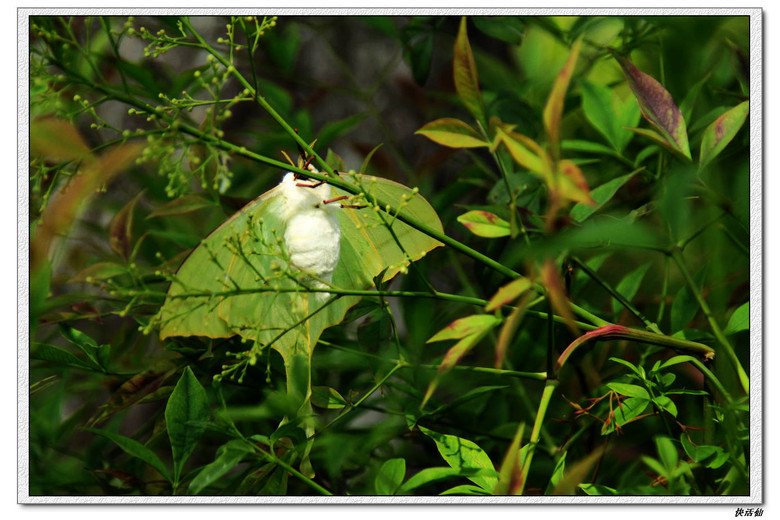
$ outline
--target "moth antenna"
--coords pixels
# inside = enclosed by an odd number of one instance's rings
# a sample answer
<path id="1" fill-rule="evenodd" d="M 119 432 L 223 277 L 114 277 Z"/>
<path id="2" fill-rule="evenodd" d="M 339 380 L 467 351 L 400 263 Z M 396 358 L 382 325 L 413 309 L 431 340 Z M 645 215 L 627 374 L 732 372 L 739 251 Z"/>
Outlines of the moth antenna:
<path id="1" fill-rule="evenodd" d="M 297 188 L 298 187 L 315 188 L 321 186 L 322 184 L 326 184 L 326 181 L 320 181 L 314 184 L 296 183 Z"/>
<path id="2" fill-rule="evenodd" d="M 348 199 L 350 197 L 347 195 L 343 195 L 329 200 L 326 200 L 321 203 L 326 204 L 327 204 L 335 202 L 342 200 Z"/>

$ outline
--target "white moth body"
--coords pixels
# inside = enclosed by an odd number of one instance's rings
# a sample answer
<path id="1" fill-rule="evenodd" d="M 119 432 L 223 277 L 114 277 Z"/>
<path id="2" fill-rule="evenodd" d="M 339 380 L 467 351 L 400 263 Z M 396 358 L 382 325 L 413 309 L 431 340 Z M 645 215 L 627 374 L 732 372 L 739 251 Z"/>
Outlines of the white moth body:
<path id="1" fill-rule="evenodd" d="M 294 267 L 313 276 L 304 281 L 311 288 L 327 288 L 332 279 L 333 273 L 338 263 L 340 250 L 340 228 L 335 212 L 340 209 L 339 203 L 322 204 L 331 198 L 329 184 L 321 184 L 317 186 L 318 182 L 304 179 L 296 179 L 294 173 L 286 173 L 279 187 L 283 198 L 282 218 L 285 223 L 284 242 L 291 263 Z M 324 300 L 329 297 L 329 293 L 317 293 L 317 299 Z"/>

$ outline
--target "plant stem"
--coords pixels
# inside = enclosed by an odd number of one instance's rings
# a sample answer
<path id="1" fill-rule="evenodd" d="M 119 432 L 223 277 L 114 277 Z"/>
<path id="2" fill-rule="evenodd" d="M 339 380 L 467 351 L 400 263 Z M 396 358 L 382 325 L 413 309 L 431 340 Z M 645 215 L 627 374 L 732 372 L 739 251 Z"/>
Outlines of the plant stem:
<path id="1" fill-rule="evenodd" d="M 571 257 L 571 260 L 591 278 L 614 297 L 622 305 L 644 323 L 647 329 L 658 334 L 663 334 L 656 324 L 652 322 L 642 313 L 624 296 L 609 284 L 599 275 L 583 262 L 576 257 Z"/>
<path id="2" fill-rule="evenodd" d="M 678 268 L 685 279 L 691 291 L 698 302 L 700 307 L 705 315 L 716 338 L 736 372 L 740 381 L 741 386 L 745 393 L 749 395 L 749 378 L 740 363 L 733 348 L 718 324 L 708 304 L 692 276 L 688 270 L 680 249 L 676 246 L 670 253 Z"/>
<path id="3" fill-rule="evenodd" d="M 521 474 L 521 481 L 519 494 L 522 494 L 527 482 L 527 479 L 534 452 L 538 443 L 543 421 L 553 393 L 558 384 L 558 379 L 548 379 L 545 385 L 529 441 L 528 448 Z"/>
<path id="4" fill-rule="evenodd" d="M 547 372 L 524 372 L 486 367 L 474 366 L 456 365 L 450 369 L 456 371 L 479 373 L 488 374 L 503 377 L 509 377 L 542 381 L 547 379 Z M 411 364 L 402 360 L 387 358 L 325 341 L 319 340 L 320 344 L 346 352 L 365 357 L 369 357 L 378 361 L 391 364 L 401 365 L 402 368 L 420 368 L 430 370 L 438 370 L 440 365 L 434 364 Z"/>
<path id="5" fill-rule="evenodd" d="M 359 406 L 388 380 L 394 373 L 403 368 L 411 366 L 401 360 L 395 360 L 395 366 L 389 370 L 387 374 L 384 376 L 369 390 L 357 401 L 353 403 L 348 403 L 339 415 L 334 418 L 321 429 L 317 432 L 309 436 L 307 440 L 311 440 L 323 432 L 342 419 L 352 411 Z"/>

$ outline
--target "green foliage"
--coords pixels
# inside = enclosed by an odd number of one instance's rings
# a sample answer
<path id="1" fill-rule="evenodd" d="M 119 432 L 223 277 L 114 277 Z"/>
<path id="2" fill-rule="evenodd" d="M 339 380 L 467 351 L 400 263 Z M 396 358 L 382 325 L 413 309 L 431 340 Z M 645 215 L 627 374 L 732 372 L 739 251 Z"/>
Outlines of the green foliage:
<path id="1" fill-rule="evenodd" d="M 540 495 L 745 495 L 752 475 L 749 422 L 750 311 L 749 100 L 743 60 L 750 50 L 747 17 L 195 17 L 43 17 L 30 19 L 30 493 L 36 495 Z M 277 185 L 286 170 L 330 185 L 340 209 L 341 253 L 331 285 L 317 290 L 290 264 Z"/>

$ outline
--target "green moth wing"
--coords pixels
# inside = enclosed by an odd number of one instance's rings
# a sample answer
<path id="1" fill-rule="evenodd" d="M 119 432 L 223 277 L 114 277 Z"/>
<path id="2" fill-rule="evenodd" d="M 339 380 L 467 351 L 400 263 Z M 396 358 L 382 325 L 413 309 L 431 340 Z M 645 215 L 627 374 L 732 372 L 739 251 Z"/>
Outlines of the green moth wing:
<path id="1" fill-rule="evenodd" d="M 280 216 L 282 201 L 277 187 L 245 206 L 204 239 L 185 261 L 174 278 L 161 312 L 161 338 L 193 335 L 220 338 L 236 335 L 273 346 L 287 359 L 293 353 L 310 353 L 323 330 L 340 322 L 349 308 L 359 301 L 359 297 L 344 295 L 333 300 L 322 298 L 322 293 L 310 292 L 288 267 L 283 242 L 284 223 Z M 341 250 L 332 281 L 333 287 L 344 289 L 369 289 L 374 279 L 386 267 L 385 280 L 391 278 L 412 261 L 417 260 L 441 243 L 389 215 L 369 208 L 362 209 L 344 208 L 336 212 L 341 231 Z M 437 215 L 425 199 L 406 186 L 381 178 L 364 175 L 352 175 L 341 179 L 360 186 L 369 199 L 381 200 L 400 210 L 401 214 L 441 231 L 442 227 Z M 331 188 L 333 198 L 346 194 L 340 190 Z"/>

